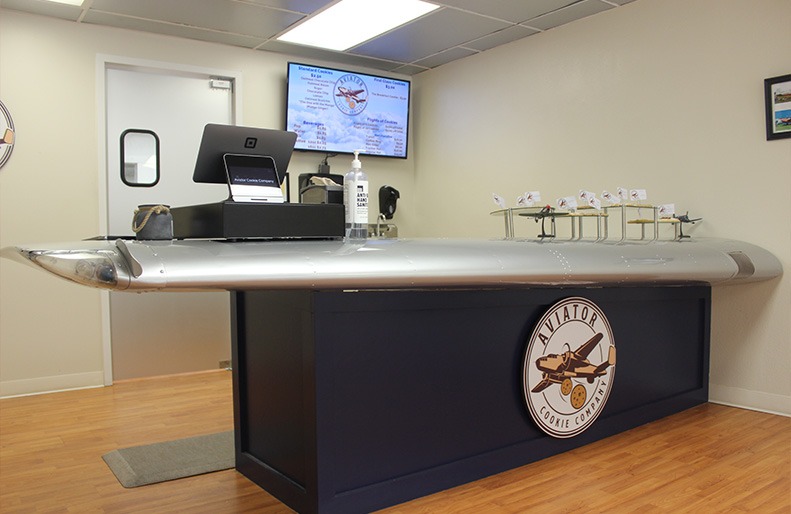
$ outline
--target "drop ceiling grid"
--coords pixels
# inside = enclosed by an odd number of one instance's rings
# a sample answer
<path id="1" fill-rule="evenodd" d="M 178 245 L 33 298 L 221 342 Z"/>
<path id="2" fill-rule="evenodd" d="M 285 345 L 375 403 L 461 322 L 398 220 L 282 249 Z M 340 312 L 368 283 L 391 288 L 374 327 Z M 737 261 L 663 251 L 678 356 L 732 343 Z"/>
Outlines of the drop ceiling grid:
<path id="1" fill-rule="evenodd" d="M 0 0 L 0 7 L 24 11 L 73 21 L 155 33 L 290 54 L 308 59 L 318 59 L 408 74 L 413 74 L 595 14 L 618 7 L 634 0 L 448 0 L 434 1 L 440 8 L 420 18 L 343 52 L 336 52 L 279 42 L 275 38 L 289 27 L 332 3 L 336 0 L 134 0 L 86 0 L 84 7 L 69 6 L 40 0 Z"/>

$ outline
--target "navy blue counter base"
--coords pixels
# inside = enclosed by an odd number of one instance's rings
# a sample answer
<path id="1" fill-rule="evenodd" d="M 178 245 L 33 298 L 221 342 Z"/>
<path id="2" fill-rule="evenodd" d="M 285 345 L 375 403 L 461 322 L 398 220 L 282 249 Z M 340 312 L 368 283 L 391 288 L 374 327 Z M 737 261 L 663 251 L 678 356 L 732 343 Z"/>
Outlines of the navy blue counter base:
<path id="1" fill-rule="evenodd" d="M 707 285 L 682 287 L 539 288 L 488 290 L 338 291 L 245 291 L 232 294 L 236 469 L 296 511 L 303 513 L 341 513 L 368 512 L 478 479 L 560 453 L 706 402 L 708 397 L 710 289 Z M 572 296 L 586 297 L 602 307 L 612 327 L 618 358 L 612 392 L 600 416 L 587 431 L 571 439 L 556 439 L 544 434 L 531 420 L 521 389 L 523 355 L 535 323 L 554 302 Z"/>

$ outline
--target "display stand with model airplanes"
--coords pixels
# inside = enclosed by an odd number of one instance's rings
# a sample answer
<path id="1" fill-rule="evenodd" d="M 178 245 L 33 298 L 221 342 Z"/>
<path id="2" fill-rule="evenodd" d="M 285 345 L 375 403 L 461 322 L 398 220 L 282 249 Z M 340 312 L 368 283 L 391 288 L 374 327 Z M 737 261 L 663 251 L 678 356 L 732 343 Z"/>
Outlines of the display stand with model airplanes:
<path id="1" fill-rule="evenodd" d="M 541 225 L 541 232 L 536 236 L 540 241 L 558 238 L 556 219 L 565 218 L 570 220 L 570 240 L 584 240 L 584 219 L 590 219 L 596 221 L 596 235 L 593 241 L 598 242 L 610 240 L 610 231 L 609 222 L 610 218 L 620 219 L 620 242 L 630 239 L 627 235 L 627 226 L 632 225 L 640 225 L 641 231 L 639 239 L 643 241 L 655 241 L 660 239 L 660 226 L 666 224 L 672 225 L 674 229 L 672 240 L 678 241 L 691 237 L 683 233 L 683 224 L 696 224 L 701 218 L 690 218 L 688 211 L 684 214 L 678 215 L 673 210 L 672 204 L 659 206 L 639 202 L 641 198 L 633 194 L 632 199 L 638 202 L 622 202 L 611 197 L 611 205 L 601 206 L 600 201 L 587 192 L 581 190 L 580 197 L 584 198 L 589 195 L 585 205 L 579 206 L 573 196 L 559 199 L 557 208 L 547 204 L 532 205 L 520 196 L 517 202 L 517 207 L 507 207 L 500 196 L 494 195 L 495 202 L 501 208 L 491 212 L 490 215 L 503 217 L 505 224 L 505 239 L 515 239 L 514 216 L 530 218 Z M 643 211 L 650 211 L 650 217 L 643 216 Z M 638 214 L 630 219 L 629 214 L 635 211 Z M 652 236 L 648 238 L 647 227 L 651 230 Z M 545 225 L 549 219 L 549 228 Z"/>

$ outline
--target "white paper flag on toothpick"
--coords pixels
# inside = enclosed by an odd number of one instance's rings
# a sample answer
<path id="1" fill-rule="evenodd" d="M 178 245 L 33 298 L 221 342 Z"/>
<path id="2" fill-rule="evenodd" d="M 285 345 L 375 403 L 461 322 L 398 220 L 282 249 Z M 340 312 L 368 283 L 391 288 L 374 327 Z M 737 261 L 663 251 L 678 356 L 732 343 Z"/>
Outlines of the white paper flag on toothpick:
<path id="1" fill-rule="evenodd" d="M 675 213 L 675 205 L 671 203 L 672 204 L 663 204 L 659 206 L 659 218 L 669 218 L 674 217 Z"/>
<path id="2" fill-rule="evenodd" d="M 621 199 L 617 196 L 614 195 L 608 191 L 604 190 L 601 197 L 612 205 L 616 205 L 621 203 Z"/>
<path id="3" fill-rule="evenodd" d="M 577 206 L 577 201 L 576 197 L 572 196 L 567 196 L 569 197 L 564 197 L 557 199 L 557 205 L 559 209 L 565 210 L 572 211 L 576 210 Z"/>
<path id="4" fill-rule="evenodd" d="M 541 202 L 541 196 L 540 191 L 529 191 L 525 193 L 525 198 L 528 206 L 533 206 L 537 202 Z"/>
<path id="5" fill-rule="evenodd" d="M 630 200 L 635 202 L 648 199 L 647 198 L 647 194 L 645 189 L 632 189 L 629 194 L 630 196 Z"/>

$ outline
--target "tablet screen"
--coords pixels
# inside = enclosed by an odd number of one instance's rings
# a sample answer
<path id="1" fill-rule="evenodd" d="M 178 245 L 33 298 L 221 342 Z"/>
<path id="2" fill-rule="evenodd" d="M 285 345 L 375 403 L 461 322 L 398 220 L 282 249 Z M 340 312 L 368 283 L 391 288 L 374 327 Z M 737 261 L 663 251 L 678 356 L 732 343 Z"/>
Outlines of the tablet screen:
<path id="1" fill-rule="evenodd" d="M 233 201 L 283 202 L 283 196 L 274 160 L 268 156 L 263 156 L 232 154 L 225 154 L 223 158 Z"/>

